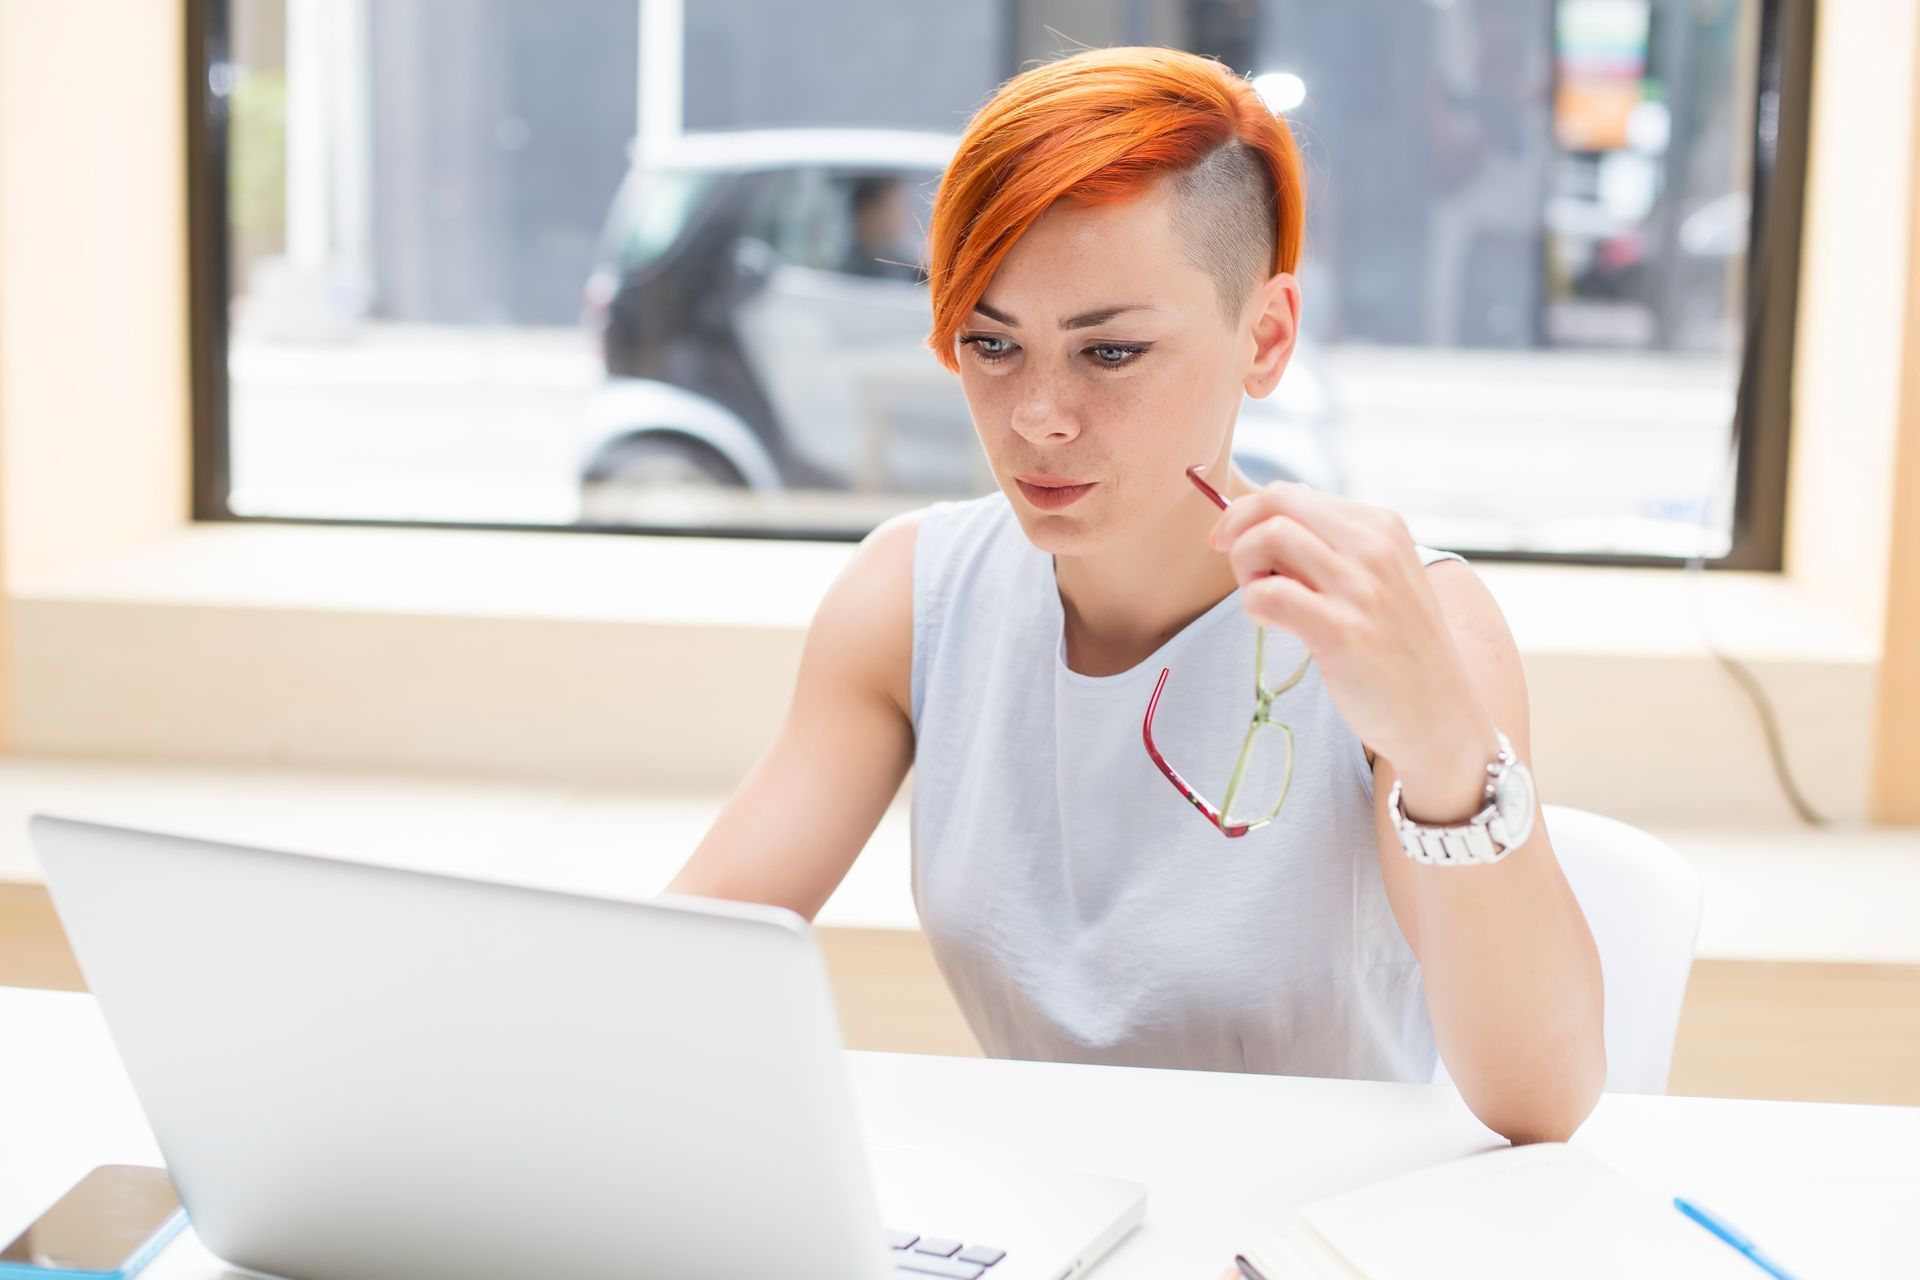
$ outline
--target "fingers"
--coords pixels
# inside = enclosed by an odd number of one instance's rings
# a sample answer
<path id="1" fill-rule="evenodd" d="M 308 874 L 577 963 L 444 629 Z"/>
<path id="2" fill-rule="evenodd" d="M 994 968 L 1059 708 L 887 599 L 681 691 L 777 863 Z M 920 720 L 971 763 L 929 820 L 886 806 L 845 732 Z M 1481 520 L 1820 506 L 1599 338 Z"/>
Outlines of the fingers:
<path id="1" fill-rule="evenodd" d="M 1249 528 L 1277 515 L 1284 515 L 1309 528 L 1338 553 L 1370 561 L 1386 560 L 1396 553 L 1398 540 L 1411 541 L 1396 514 L 1298 484 L 1278 482 L 1236 499 L 1218 519 L 1211 536 L 1212 546 L 1223 550 L 1233 545 Z"/>
<path id="2" fill-rule="evenodd" d="M 1247 615 L 1261 625 L 1275 627 L 1297 636 L 1313 651 L 1319 653 L 1322 645 L 1339 637 L 1343 606 L 1328 596 L 1317 593 L 1301 582 L 1291 577 L 1272 575 L 1254 579 L 1242 587 L 1242 606 Z"/>
<path id="3" fill-rule="evenodd" d="M 1237 580 L 1243 587 L 1253 580 L 1277 573 L 1300 579 L 1317 591 L 1334 592 L 1346 587 L 1350 572 L 1345 562 L 1317 533 L 1289 516 L 1275 515 L 1250 526 L 1229 546 L 1229 561 Z"/>

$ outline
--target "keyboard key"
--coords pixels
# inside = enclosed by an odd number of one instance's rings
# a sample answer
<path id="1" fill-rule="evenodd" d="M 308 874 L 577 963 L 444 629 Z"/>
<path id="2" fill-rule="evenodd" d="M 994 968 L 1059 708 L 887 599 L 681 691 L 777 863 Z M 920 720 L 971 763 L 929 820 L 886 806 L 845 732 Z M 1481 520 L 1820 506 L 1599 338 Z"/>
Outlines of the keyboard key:
<path id="1" fill-rule="evenodd" d="M 905 1275 L 926 1275 L 949 1278 L 953 1280 L 978 1280 L 986 1270 L 978 1264 L 958 1261 L 947 1257 L 923 1255 L 909 1251 L 894 1255 L 894 1265 L 897 1273 Z"/>
<path id="2" fill-rule="evenodd" d="M 962 1242 L 944 1238 L 923 1238 L 913 1248 L 913 1252 L 917 1254 L 945 1257 L 950 1257 L 962 1249 Z"/>
<path id="3" fill-rule="evenodd" d="M 957 1260 L 979 1264 L 986 1267 L 991 1267 L 1006 1257 L 1004 1250 L 982 1245 L 973 1245 L 965 1248 L 956 1255 Z"/>
<path id="4" fill-rule="evenodd" d="M 883 1234 L 889 1247 L 895 1250 L 903 1250 L 913 1245 L 920 1238 L 913 1232 L 886 1229 Z"/>

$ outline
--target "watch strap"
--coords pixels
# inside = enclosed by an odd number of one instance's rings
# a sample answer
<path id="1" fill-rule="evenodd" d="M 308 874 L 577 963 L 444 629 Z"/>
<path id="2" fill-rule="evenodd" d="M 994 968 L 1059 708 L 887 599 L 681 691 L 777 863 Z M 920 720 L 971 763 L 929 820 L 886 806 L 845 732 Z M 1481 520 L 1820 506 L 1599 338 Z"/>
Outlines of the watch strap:
<path id="1" fill-rule="evenodd" d="M 1397 827 L 1397 833 L 1407 856 L 1414 861 L 1428 865 L 1483 864 L 1499 861 L 1509 850 L 1494 841 L 1487 823 L 1475 822 L 1450 827 L 1428 826 L 1407 821 Z M 1391 803 L 1399 804 L 1398 780 Z"/>
<path id="2" fill-rule="evenodd" d="M 1422 824 L 1407 817 L 1404 809 L 1401 780 L 1396 779 L 1389 796 L 1389 817 L 1408 859 L 1425 865 L 1482 865 L 1497 862 L 1511 852 L 1514 845 L 1505 838 L 1507 834 L 1494 803 L 1497 785 L 1504 771 L 1518 761 L 1505 734 L 1495 730 L 1500 745 L 1496 758 L 1487 767 L 1488 776 L 1484 796 L 1484 807 L 1465 823 L 1440 825 Z"/>

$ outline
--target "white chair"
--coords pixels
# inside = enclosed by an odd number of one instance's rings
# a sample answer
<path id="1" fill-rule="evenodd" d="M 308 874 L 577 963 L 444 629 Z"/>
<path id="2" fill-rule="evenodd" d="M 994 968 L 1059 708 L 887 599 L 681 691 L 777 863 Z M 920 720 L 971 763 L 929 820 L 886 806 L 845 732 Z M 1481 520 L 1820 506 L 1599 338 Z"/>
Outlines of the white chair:
<path id="1" fill-rule="evenodd" d="M 1697 940 L 1702 901 L 1700 879 L 1690 864 L 1664 842 L 1628 824 L 1578 809 L 1546 804 L 1543 817 L 1553 849 L 1593 934 L 1601 963 L 1604 987 L 1604 1041 L 1608 1065 L 1606 1088 L 1609 1092 L 1661 1094 L 1665 1093 L 1680 1014 Z M 1443 1063 L 1436 1062 L 1434 1083 L 1451 1083 Z"/>

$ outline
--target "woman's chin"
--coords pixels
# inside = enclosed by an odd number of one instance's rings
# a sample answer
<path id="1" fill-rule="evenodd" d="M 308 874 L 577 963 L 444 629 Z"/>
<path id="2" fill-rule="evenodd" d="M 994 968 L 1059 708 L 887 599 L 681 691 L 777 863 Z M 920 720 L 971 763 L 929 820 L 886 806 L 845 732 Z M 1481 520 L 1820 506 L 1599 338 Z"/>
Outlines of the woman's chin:
<path id="1" fill-rule="evenodd" d="M 1016 517 L 1029 541 L 1040 550 L 1055 555 L 1083 555 L 1098 549 L 1111 538 L 1108 522 L 1096 511 L 1075 509 L 1054 513 L 1036 510 L 1014 499 Z"/>

